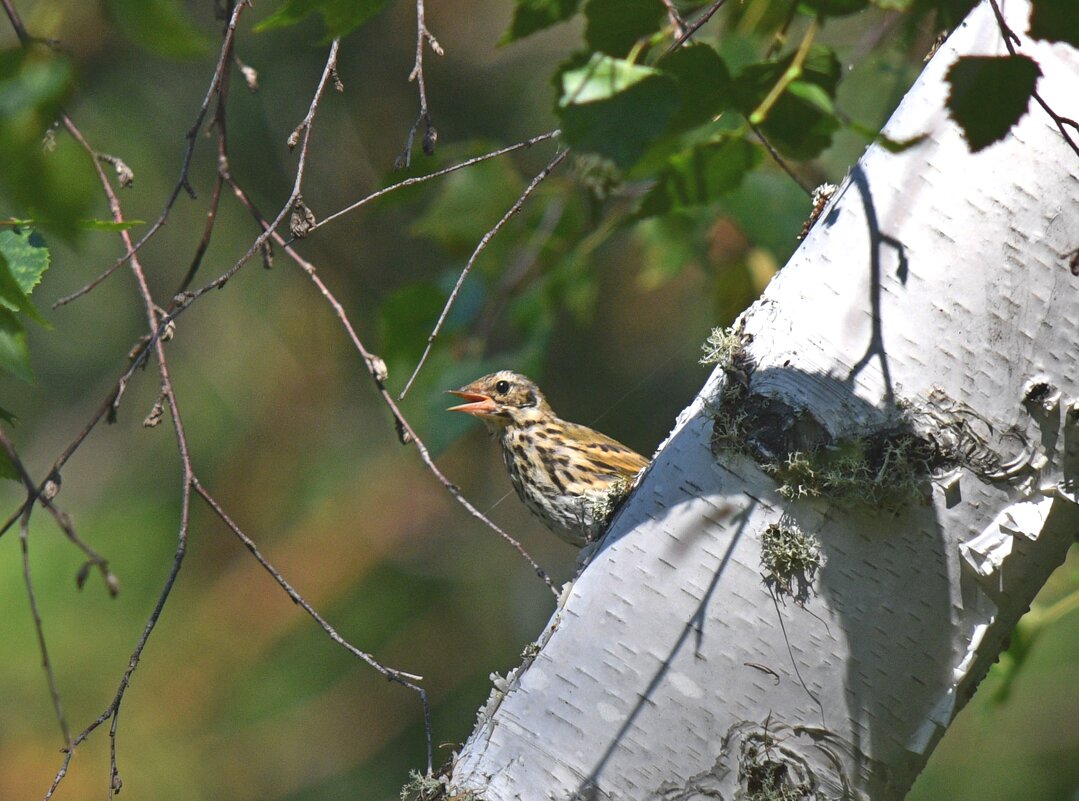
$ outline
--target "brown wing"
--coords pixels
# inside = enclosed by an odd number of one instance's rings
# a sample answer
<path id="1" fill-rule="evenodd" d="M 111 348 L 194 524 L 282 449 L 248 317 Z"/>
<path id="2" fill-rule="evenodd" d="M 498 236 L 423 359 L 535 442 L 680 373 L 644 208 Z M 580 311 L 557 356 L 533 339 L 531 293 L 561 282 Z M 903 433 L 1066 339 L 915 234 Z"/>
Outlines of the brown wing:
<path id="1" fill-rule="evenodd" d="M 617 441 L 597 431 L 577 424 L 565 423 L 568 444 L 580 453 L 583 458 L 599 473 L 632 478 L 649 463 L 649 460 Z"/>

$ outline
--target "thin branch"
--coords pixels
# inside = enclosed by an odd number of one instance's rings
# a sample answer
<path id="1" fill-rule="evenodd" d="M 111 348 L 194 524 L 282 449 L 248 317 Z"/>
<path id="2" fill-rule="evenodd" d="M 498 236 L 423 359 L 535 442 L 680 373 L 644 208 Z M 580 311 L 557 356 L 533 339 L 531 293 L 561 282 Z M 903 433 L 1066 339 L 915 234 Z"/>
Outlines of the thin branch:
<path id="1" fill-rule="evenodd" d="M 28 515 L 34 504 L 38 502 L 49 511 L 57 525 L 69 540 L 86 555 L 86 561 L 80 570 L 77 582 L 81 589 L 86 573 L 92 567 L 97 567 L 101 573 L 110 595 L 115 597 L 118 591 L 118 581 L 109 568 L 109 562 L 78 536 L 69 516 L 53 503 L 52 498 L 59 489 L 59 474 L 55 471 L 39 486 L 35 486 L 32 478 L 19 457 L 12 442 L 4 430 L 0 427 L 0 444 L 10 461 L 27 491 L 27 498 L 12 517 L 0 531 L 1 537 L 16 520 Z"/>
<path id="2" fill-rule="evenodd" d="M 530 148 L 538 143 L 558 137 L 561 133 L 559 128 L 514 144 L 486 153 L 425 175 L 408 178 L 365 196 L 354 203 L 320 220 L 310 231 L 314 231 L 343 216 L 391 192 L 439 177 L 518 150 Z"/>
<path id="3" fill-rule="evenodd" d="M 421 124 L 425 124 L 425 131 L 423 141 L 423 150 L 428 156 L 433 155 L 437 137 L 437 131 L 432 124 L 429 112 L 423 66 L 424 45 L 429 44 L 433 52 L 440 56 L 445 55 L 442 47 L 426 26 L 424 0 L 416 0 L 417 30 L 415 61 L 409 76 L 409 82 L 415 81 L 418 88 L 420 107 L 418 114 L 408 133 L 404 152 L 398 159 L 397 166 L 407 168 L 411 165 L 412 149 L 416 132 Z"/>
<path id="4" fill-rule="evenodd" d="M 685 24 L 672 0 L 662 0 L 663 4 L 666 8 L 669 22 L 676 40 L 681 39 L 685 34 Z"/>
<path id="5" fill-rule="evenodd" d="M 715 15 L 727 0 L 715 0 L 712 5 L 687 27 L 666 52 L 672 52 L 685 44 L 702 27 Z"/>
<path id="6" fill-rule="evenodd" d="M 475 335 L 485 342 L 489 337 L 506 304 L 514 297 L 518 295 L 535 274 L 540 265 L 539 256 L 543 248 L 547 245 L 564 216 L 566 205 L 563 199 L 557 198 L 550 201 L 540 221 L 535 228 L 526 245 L 520 249 L 504 272 L 493 292 L 491 300 L 486 304 L 485 310 L 473 329 Z"/>
<path id="7" fill-rule="evenodd" d="M 431 774 L 433 757 L 431 716 L 428 696 L 425 690 L 413 682 L 423 681 L 423 677 L 385 666 L 371 655 L 348 642 L 302 597 L 262 554 L 256 545 L 227 514 L 196 477 L 193 482 L 195 491 L 239 540 L 286 593 L 290 599 L 308 613 L 333 641 L 392 681 L 416 693 L 421 700 L 425 724 L 427 755 L 427 772 Z"/>
<path id="8" fill-rule="evenodd" d="M 750 128 L 758 138 L 769 154 L 781 169 L 809 196 L 813 197 L 813 189 L 805 184 L 775 149 L 755 124 L 749 123 Z"/>
<path id="9" fill-rule="evenodd" d="M 137 667 L 144 649 L 155 628 L 180 571 L 186 550 L 189 522 L 191 484 L 194 476 L 183 423 L 178 409 L 161 338 L 157 337 L 152 343 L 157 360 L 161 383 L 161 392 L 169 407 L 182 466 L 181 508 L 176 549 L 171 566 L 153 609 L 134 648 L 113 700 L 97 719 L 74 739 L 69 754 L 97 728 L 110 718 L 110 776 L 109 795 L 110 801 L 122 786 L 117 765 L 116 749 L 117 731 L 120 709 L 132 676 Z M 118 199 L 95 156 L 95 152 L 66 112 L 60 117 L 68 131 L 85 150 L 92 160 L 115 222 L 124 223 L 124 216 Z M 155 333 L 158 328 L 158 306 L 154 301 L 145 277 L 145 273 L 137 254 L 133 253 L 129 263 L 143 303 L 149 329 Z M 69 760 L 68 756 L 45 798 L 51 796 L 67 768 Z M 133 250 L 129 231 L 122 229 L 119 234 L 129 250 Z M 144 352 L 151 350 L 149 342 Z"/>
<path id="10" fill-rule="evenodd" d="M 0 428 L 0 446 L 19 475 L 28 493 L 29 501 L 23 508 L 20 526 L 20 543 L 22 555 L 23 575 L 39 648 L 54 710 L 64 740 L 65 748 L 71 745 L 71 733 L 63 708 L 58 685 L 48 652 L 42 619 L 37 603 L 33 583 L 29 555 L 29 523 L 33 507 L 33 501 L 38 495 L 32 480 L 21 461 L 12 443 L 4 431 Z"/>
<path id="11" fill-rule="evenodd" d="M 34 42 L 26 29 L 12 3 L 11 0 L 0 0 L 5 11 L 21 45 L 25 47 Z"/>
<path id="12" fill-rule="evenodd" d="M 108 268 L 77 291 L 56 301 L 52 308 L 57 308 L 84 296 L 102 283 L 121 267 L 158 232 L 165 223 L 182 190 L 187 190 L 191 197 L 195 196 L 189 182 L 189 172 L 198 135 L 212 101 L 225 80 L 231 58 L 237 22 L 244 9 L 250 6 L 249 0 L 238 2 L 233 10 L 226 28 L 221 50 L 210 85 L 193 123 L 186 135 L 187 142 L 179 176 L 158 218 L 136 244 L 128 244 L 125 253 Z M 3 0 L 6 8 L 10 5 L 10 0 Z"/>
<path id="13" fill-rule="evenodd" d="M 82 429 L 55 460 L 49 472 L 49 477 L 57 476 L 102 418 L 114 412 L 129 380 L 144 363 L 156 341 L 164 334 L 166 327 L 172 323 L 196 300 L 214 289 L 223 288 L 230 278 L 257 252 L 272 238 L 270 233 L 280 225 L 292 206 L 287 203 L 274 221 L 267 223 L 260 218 L 262 232 L 249 249 L 231 268 L 209 284 L 194 292 L 180 293 L 170 305 L 169 313 L 161 318 L 158 328 L 146 343 Z M 556 129 L 521 142 L 474 157 L 426 175 L 411 177 L 377 191 L 322 219 L 311 230 L 315 230 L 391 192 L 434 179 L 474 165 L 558 137 L 562 131 Z M 17 522 L 26 504 L 16 509 L 0 526 L 0 537 Z M 236 192 L 238 188 L 229 176 L 227 163 L 218 166 L 225 171 L 226 179 Z M 272 239 L 282 246 L 291 241 L 274 234 Z M 40 494 L 44 489 L 47 479 L 37 487 Z M 0 0 L 6 5 L 10 0 Z"/>
<path id="14" fill-rule="evenodd" d="M 790 84 L 802 75 L 803 66 L 819 27 L 819 19 L 814 17 L 807 28 L 802 40 L 790 64 L 773 87 L 759 105 L 747 118 L 751 125 L 758 125 L 765 120 L 774 105 L 786 90 Z"/>
<path id="15" fill-rule="evenodd" d="M 250 211 L 258 223 L 307 275 L 330 305 L 347 333 L 351 342 L 363 360 L 369 374 L 375 383 L 377 392 L 391 412 L 400 437 L 404 444 L 413 444 L 427 468 L 443 486 L 466 511 L 504 539 L 525 559 L 540 579 L 545 583 L 556 598 L 559 594 L 548 574 L 518 542 L 470 503 L 463 495 L 458 487 L 445 476 L 434 462 L 427 448 L 402 413 L 384 384 L 386 373 L 384 362 L 376 355 L 367 350 L 358 336 L 343 307 L 317 274 L 315 267 L 300 256 L 287 240 L 273 230 L 239 185 L 228 179 L 237 197 Z"/>
<path id="16" fill-rule="evenodd" d="M 435 341 L 443 326 L 464 282 L 478 257 L 501 228 L 514 216 L 518 213 L 527 199 L 541 182 L 565 159 L 570 151 L 566 149 L 560 152 L 535 176 L 512 206 L 494 226 L 483 235 L 459 276 L 428 339 L 424 350 L 413 372 L 399 395 L 399 399 L 403 399 L 409 390 L 427 359 Z"/>

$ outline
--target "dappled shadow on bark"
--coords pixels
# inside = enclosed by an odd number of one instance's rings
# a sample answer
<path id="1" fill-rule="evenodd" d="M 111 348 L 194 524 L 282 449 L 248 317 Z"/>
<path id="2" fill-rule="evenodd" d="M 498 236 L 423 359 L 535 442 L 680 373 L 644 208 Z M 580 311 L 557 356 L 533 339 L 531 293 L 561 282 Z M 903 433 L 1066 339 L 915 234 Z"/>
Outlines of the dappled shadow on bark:
<path id="1" fill-rule="evenodd" d="M 883 335 L 882 294 L 882 252 L 885 247 L 892 248 L 898 260 L 897 276 L 902 284 L 906 283 L 909 267 L 905 246 L 901 241 L 881 231 L 875 205 L 865 172 L 860 164 L 854 167 L 851 174 L 851 183 L 858 191 L 862 202 L 869 242 L 868 261 L 870 270 L 869 283 L 869 296 L 871 315 L 871 337 L 864 354 L 851 369 L 846 379 L 846 384 L 851 387 L 858 375 L 874 357 L 878 359 L 884 385 L 885 403 L 889 405 L 894 402 L 894 388 Z"/>
<path id="2" fill-rule="evenodd" d="M 667 640 L 662 656 L 618 693 L 634 700 L 605 741 L 592 750 L 599 755 L 578 786 L 578 798 L 610 798 L 605 777 L 624 770 L 627 753 L 632 753 L 674 694 L 681 675 L 706 676 L 711 683 L 705 694 L 733 699 L 731 705 L 705 718 L 712 731 L 692 733 L 717 746 L 735 726 L 781 724 L 799 732 L 812 731 L 846 744 L 842 761 L 822 759 L 818 740 L 803 736 L 805 756 L 822 786 L 836 788 L 888 784 L 886 765 L 922 757 L 907 750 L 919 735 L 914 722 L 922 717 L 897 713 L 896 709 L 932 710 L 949 678 L 953 633 L 947 625 L 952 598 L 949 556 L 934 508 L 927 504 L 932 470 L 953 466 L 942 452 L 923 457 L 927 470 L 913 479 L 907 493 L 884 510 L 858 498 L 786 497 L 772 491 L 754 499 L 746 491 L 794 453 L 825 452 L 839 442 L 813 414 L 810 403 L 840 400 L 848 420 L 860 421 L 867 471 L 880 468 L 890 437 L 917 437 L 914 424 L 891 408 L 880 410 L 856 397 L 842 379 L 785 368 L 763 371 L 750 377 L 750 390 L 760 415 L 747 421 L 747 446 L 739 452 L 722 448 L 703 457 L 714 460 L 714 470 L 699 465 L 700 450 L 709 446 L 711 431 L 708 418 L 679 432 L 653 469 L 676 477 L 659 486 L 645 478 L 638 492 L 649 495 L 625 506 L 596 559 L 608 552 L 636 561 L 640 577 L 653 576 L 687 565 L 713 565 L 706 586 L 693 585 L 694 603 L 679 605 L 680 623 L 668 617 L 663 625 L 673 635 L 640 647 L 657 648 Z M 804 604 L 771 592 L 759 564 L 761 535 L 768 522 L 783 514 L 819 538 L 824 563 Z M 738 781 L 737 755 L 721 754 L 715 761 L 729 781 Z M 636 543 L 637 527 L 665 529 L 667 538 Z M 664 610 L 638 609 L 641 632 Z M 673 747 L 678 747 L 677 724 L 672 731 Z M 694 664 L 712 664 L 693 673 Z"/>

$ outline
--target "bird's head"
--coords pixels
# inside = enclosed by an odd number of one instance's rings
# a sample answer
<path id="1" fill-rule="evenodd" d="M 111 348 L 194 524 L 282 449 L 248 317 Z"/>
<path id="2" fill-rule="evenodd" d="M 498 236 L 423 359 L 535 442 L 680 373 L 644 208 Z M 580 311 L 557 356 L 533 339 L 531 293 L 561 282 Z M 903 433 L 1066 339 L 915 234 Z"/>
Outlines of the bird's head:
<path id="1" fill-rule="evenodd" d="M 482 377 L 457 390 L 448 392 L 469 402 L 454 406 L 448 410 L 464 412 L 479 418 L 495 430 L 512 425 L 525 425 L 549 419 L 553 412 L 536 384 L 525 376 L 509 371 L 500 371 Z"/>

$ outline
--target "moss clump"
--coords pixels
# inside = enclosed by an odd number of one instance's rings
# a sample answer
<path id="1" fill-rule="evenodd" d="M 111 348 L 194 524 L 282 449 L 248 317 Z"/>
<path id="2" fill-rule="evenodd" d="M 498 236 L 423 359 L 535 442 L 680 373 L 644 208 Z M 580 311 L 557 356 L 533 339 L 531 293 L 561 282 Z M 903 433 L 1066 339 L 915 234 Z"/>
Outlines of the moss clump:
<path id="1" fill-rule="evenodd" d="M 620 477 L 614 481 L 604 490 L 591 496 L 582 496 L 582 504 L 585 514 L 583 518 L 598 521 L 605 527 L 627 496 L 632 485 L 632 480 Z"/>
<path id="2" fill-rule="evenodd" d="M 938 469 L 944 460 L 938 449 L 909 430 L 901 428 L 889 431 L 879 431 L 859 439 L 846 439 L 811 451 L 790 453 L 785 460 L 762 464 L 762 468 L 778 482 L 780 494 L 792 500 L 809 497 L 825 498 L 843 506 L 865 506 L 896 511 L 908 504 L 922 500 L 925 480 Z"/>
<path id="3" fill-rule="evenodd" d="M 400 794 L 401 801 L 481 801 L 470 791 L 463 793 L 451 793 L 446 776 L 442 775 L 428 775 L 422 774 L 418 771 L 412 770 L 409 774 L 410 779 L 403 787 Z"/>
<path id="4" fill-rule="evenodd" d="M 761 557 L 765 583 L 773 590 L 803 602 L 808 599 L 810 588 L 817 572 L 824 563 L 819 540 L 813 535 L 805 532 L 791 521 L 785 519 L 768 526 L 762 534 Z"/>
<path id="5" fill-rule="evenodd" d="M 805 801 L 818 798 L 816 782 L 805 766 L 789 758 L 777 744 L 775 738 L 766 733 L 760 733 L 742 743 L 739 773 L 743 789 L 736 797 L 741 801 Z"/>

